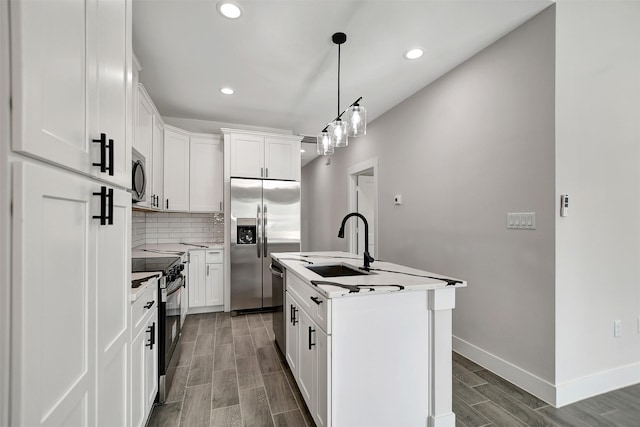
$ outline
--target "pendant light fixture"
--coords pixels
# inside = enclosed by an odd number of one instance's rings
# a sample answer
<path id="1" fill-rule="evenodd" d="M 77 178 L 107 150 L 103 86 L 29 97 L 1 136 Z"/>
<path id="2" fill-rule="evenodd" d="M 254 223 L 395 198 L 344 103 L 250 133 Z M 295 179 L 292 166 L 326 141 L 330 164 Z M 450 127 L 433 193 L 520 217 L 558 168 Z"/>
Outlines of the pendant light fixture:
<path id="1" fill-rule="evenodd" d="M 338 45 L 338 73 L 337 110 L 338 114 L 336 118 L 324 128 L 317 137 L 317 153 L 320 155 L 329 155 L 334 153 L 334 147 L 346 147 L 348 144 L 348 136 L 357 137 L 366 134 L 366 109 L 358 104 L 362 100 L 362 96 L 354 102 L 345 110 L 340 113 L 340 79 L 341 45 L 345 43 L 347 38 L 345 33 L 340 32 L 332 34 L 332 40 L 334 44 Z M 347 114 L 343 122 L 342 118 L 346 111 Z"/>

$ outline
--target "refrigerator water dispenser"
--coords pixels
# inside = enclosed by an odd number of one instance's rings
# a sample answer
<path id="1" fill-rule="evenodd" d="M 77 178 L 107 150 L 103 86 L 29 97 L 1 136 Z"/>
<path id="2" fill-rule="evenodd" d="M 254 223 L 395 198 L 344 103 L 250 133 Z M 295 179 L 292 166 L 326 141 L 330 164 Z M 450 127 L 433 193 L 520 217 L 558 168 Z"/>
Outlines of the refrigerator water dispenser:
<path id="1" fill-rule="evenodd" d="M 237 223 L 237 244 L 242 245 L 253 244 L 257 244 L 256 218 L 238 218 Z"/>

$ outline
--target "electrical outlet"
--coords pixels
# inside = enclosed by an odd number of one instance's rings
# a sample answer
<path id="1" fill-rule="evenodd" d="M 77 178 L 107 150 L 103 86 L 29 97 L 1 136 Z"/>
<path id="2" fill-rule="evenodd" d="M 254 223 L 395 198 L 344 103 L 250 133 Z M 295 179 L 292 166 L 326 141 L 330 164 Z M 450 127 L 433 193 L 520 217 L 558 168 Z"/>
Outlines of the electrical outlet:
<path id="1" fill-rule="evenodd" d="M 614 323 L 614 337 L 620 337 L 622 334 L 622 327 L 621 320 L 615 320 Z"/>
<path id="2" fill-rule="evenodd" d="M 638 334 L 640 334 L 640 316 L 638 316 Z"/>

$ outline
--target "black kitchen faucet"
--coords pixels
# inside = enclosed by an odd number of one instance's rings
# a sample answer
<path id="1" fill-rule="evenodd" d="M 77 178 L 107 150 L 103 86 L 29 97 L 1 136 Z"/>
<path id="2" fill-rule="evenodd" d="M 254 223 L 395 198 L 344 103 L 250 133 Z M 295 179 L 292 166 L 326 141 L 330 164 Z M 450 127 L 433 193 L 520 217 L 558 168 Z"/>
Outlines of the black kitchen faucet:
<path id="1" fill-rule="evenodd" d="M 374 258 L 369 254 L 368 239 L 368 223 L 365 217 L 361 214 L 357 212 L 353 212 L 348 214 L 343 218 L 338 234 L 338 238 L 344 238 L 344 229 L 346 221 L 351 217 L 356 216 L 362 219 L 364 224 L 365 229 L 364 246 L 364 264 L 363 269 L 368 272 L 370 268 L 370 263 L 374 262 Z"/>

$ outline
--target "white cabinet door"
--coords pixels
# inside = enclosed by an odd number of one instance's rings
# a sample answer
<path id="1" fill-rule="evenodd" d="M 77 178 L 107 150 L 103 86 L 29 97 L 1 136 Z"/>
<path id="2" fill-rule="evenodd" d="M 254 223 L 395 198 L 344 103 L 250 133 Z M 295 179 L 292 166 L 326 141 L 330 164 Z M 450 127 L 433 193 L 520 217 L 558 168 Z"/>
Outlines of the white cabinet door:
<path id="1" fill-rule="evenodd" d="M 164 140 L 164 209 L 175 211 L 189 211 L 189 136 L 175 128 L 165 127 Z"/>
<path id="2" fill-rule="evenodd" d="M 152 156 L 153 142 L 153 107 L 144 89 L 140 84 L 138 88 L 137 101 L 136 124 L 135 131 L 134 148 L 142 154 L 145 158 L 145 164 L 147 176 L 147 186 L 145 201 L 137 202 L 135 206 L 146 207 L 151 207 L 151 196 L 154 190 L 152 186 L 153 182 L 153 168 L 152 164 L 153 160 Z"/>
<path id="3" fill-rule="evenodd" d="M 131 427 L 144 427 L 146 420 L 146 404 L 145 381 L 146 339 L 147 335 L 143 328 L 133 340 L 131 344 Z"/>
<path id="4" fill-rule="evenodd" d="M 99 135 L 89 133 L 87 117 L 91 100 L 96 90 L 95 74 L 88 66 L 88 55 L 94 56 L 96 52 L 90 52 L 89 30 L 96 27 L 95 17 L 96 1 L 64 1 L 12 1 L 11 6 L 12 52 L 13 82 L 12 95 L 14 123 L 13 148 L 85 173 L 91 173 L 91 154 L 93 147 L 91 139 L 98 139 Z"/>
<path id="5" fill-rule="evenodd" d="M 313 414 L 315 410 L 314 400 L 315 396 L 315 386 L 314 381 L 316 360 L 315 362 L 316 353 L 315 349 L 312 345 L 314 336 L 315 324 L 304 310 L 298 310 L 299 319 L 298 340 L 299 355 L 298 378 L 298 383 L 300 390 L 311 413 Z"/>
<path id="6" fill-rule="evenodd" d="M 224 304 L 223 295 L 223 264 L 214 264 L 210 263 L 206 265 L 205 288 L 205 306 L 215 306 Z"/>
<path id="7" fill-rule="evenodd" d="M 192 212 L 213 212 L 222 210 L 223 178 L 223 165 L 222 146 L 219 137 L 202 135 L 196 136 L 192 135 L 190 139 L 190 206 L 189 210 Z"/>
<path id="8" fill-rule="evenodd" d="M 205 305 L 205 287 L 206 289 L 205 280 L 205 251 L 195 250 L 190 252 L 189 275 L 188 302 L 190 307 L 200 307 Z"/>
<path id="9" fill-rule="evenodd" d="M 128 79 L 131 67 L 130 54 L 131 33 L 130 2 L 126 0 L 108 1 L 89 0 L 85 1 L 29 1 L 14 1 L 11 5 L 13 87 L 12 91 L 13 113 L 13 149 L 127 187 L 130 183 L 130 141 L 126 138 L 127 104 L 131 88 Z M 103 132 L 106 141 L 113 140 L 113 177 L 93 165 L 100 157 L 101 147 L 92 140 L 99 140 Z M 109 158 L 108 149 L 105 154 L 105 162 Z"/>
<path id="10" fill-rule="evenodd" d="M 97 85 L 95 97 L 96 111 L 90 114 L 90 136 L 105 133 L 112 153 L 107 153 L 107 158 L 113 155 L 112 173 L 101 173 L 99 169 L 93 169 L 94 176 L 125 187 L 131 187 L 131 144 L 127 139 L 127 128 L 132 122 L 128 116 L 131 106 L 127 104 L 129 98 L 128 94 L 132 89 L 128 80 L 132 67 L 131 38 L 131 2 L 123 0 L 97 0 L 97 25 L 93 29 L 92 39 L 95 44 Z M 92 144 L 93 162 L 101 162 L 99 144 Z"/>
<path id="11" fill-rule="evenodd" d="M 12 425 L 39 426 L 95 426 L 96 376 L 96 291 L 95 220 L 91 217 L 98 214 L 99 206 L 93 193 L 99 191 L 99 186 L 90 180 L 50 167 L 18 162 L 13 165 L 13 234 L 12 247 L 14 274 L 12 293 Z"/>
<path id="12" fill-rule="evenodd" d="M 255 135 L 250 135 L 232 134 L 230 140 L 230 176 L 235 177 L 258 178 L 264 177 L 264 137 Z"/>
<path id="13" fill-rule="evenodd" d="M 270 137 L 265 137 L 265 148 L 264 152 L 265 158 L 265 178 L 273 179 L 290 180 L 300 181 L 300 142 Z"/>
<path id="14" fill-rule="evenodd" d="M 151 167 L 152 181 L 151 193 L 152 198 L 151 203 L 152 207 L 163 209 L 164 191 L 164 130 L 162 120 L 155 113 L 153 117 L 152 156 L 152 163 Z M 149 169 L 148 164 L 146 169 Z"/>
<path id="15" fill-rule="evenodd" d="M 297 378 L 298 374 L 299 354 L 299 313 L 298 305 L 288 292 L 286 292 L 285 318 L 286 320 L 286 360 L 294 377 Z"/>
<path id="16" fill-rule="evenodd" d="M 130 221 L 131 195 L 124 190 L 113 190 L 113 225 L 97 226 L 97 269 L 96 273 L 97 293 L 97 382 L 97 425 L 126 425 L 129 418 L 128 409 L 128 378 L 130 327 L 129 311 L 130 291 Z"/>
<path id="17" fill-rule="evenodd" d="M 314 335 L 315 343 L 315 361 L 316 363 L 314 371 L 315 396 L 314 403 L 315 408 L 312 414 L 317 427 L 326 427 L 328 424 L 330 393 L 328 380 L 330 371 L 329 360 L 331 337 L 326 334 L 323 330 L 316 326 Z"/>
<path id="18" fill-rule="evenodd" d="M 143 332 L 145 339 L 145 352 L 144 361 L 145 383 L 145 418 L 147 418 L 151 411 L 158 391 L 158 329 L 157 308 L 151 315 Z"/>

